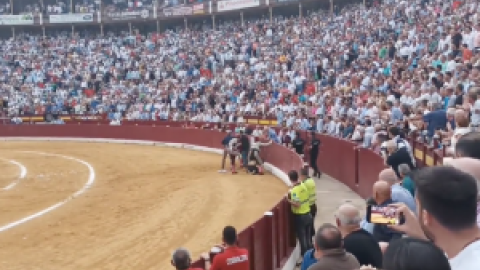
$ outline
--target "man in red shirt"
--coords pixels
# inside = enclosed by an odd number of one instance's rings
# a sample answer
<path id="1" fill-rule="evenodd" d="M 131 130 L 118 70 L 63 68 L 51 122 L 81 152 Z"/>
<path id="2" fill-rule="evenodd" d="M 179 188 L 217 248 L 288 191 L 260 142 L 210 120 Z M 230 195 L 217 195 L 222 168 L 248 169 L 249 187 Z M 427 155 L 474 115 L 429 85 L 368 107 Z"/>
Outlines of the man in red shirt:
<path id="1" fill-rule="evenodd" d="M 206 263 L 206 270 L 250 270 L 250 264 L 249 259 L 248 250 L 237 246 L 237 236 L 236 229 L 231 226 L 226 226 L 223 231 L 223 240 L 225 247 L 222 253 L 217 254 L 214 258 L 210 267 L 209 262 L 209 258 L 208 253 L 202 256 Z"/>
<path id="2" fill-rule="evenodd" d="M 172 256 L 171 264 L 174 266 L 176 270 L 203 270 L 200 268 L 191 268 L 191 261 L 192 263 L 191 257 L 189 251 L 183 248 L 178 248 L 180 249 L 175 250 Z"/>

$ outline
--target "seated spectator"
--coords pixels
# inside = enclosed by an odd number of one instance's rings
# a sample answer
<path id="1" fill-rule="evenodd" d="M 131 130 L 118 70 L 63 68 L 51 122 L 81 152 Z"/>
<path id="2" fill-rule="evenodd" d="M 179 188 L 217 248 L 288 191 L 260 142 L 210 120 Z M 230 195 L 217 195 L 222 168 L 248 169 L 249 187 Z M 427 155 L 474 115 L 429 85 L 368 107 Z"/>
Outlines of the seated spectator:
<path id="1" fill-rule="evenodd" d="M 389 227 L 413 237 L 430 240 L 443 250 L 449 259 L 452 270 L 476 270 L 480 264 L 480 229 L 477 224 L 477 209 L 478 193 L 477 182 L 473 176 L 452 167 L 441 166 L 439 167 L 427 167 L 415 173 L 412 177 L 416 185 L 416 197 L 418 201 L 418 210 L 419 216 L 418 220 L 410 209 L 403 204 L 397 205 L 397 212 L 404 217 L 406 223 L 399 225 L 389 225 Z"/>
<path id="2" fill-rule="evenodd" d="M 414 212 L 416 212 L 416 207 L 414 198 L 410 192 L 406 188 L 401 185 L 401 182 L 395 173 L 392 169 L 385 169 L 380 172 L 378 177 L 380 181 L 385 181 L 390 185 L 391 189 L 391 196 L 393 201 L 399 203 L 404 203 Z M 401 166 L 406 164 L 400 164 Z"/>
<path id="3" fill-rule="evenodd" d="M 191 268 L 192 259 L 189 251 L 183 248 L 179 248 L 173 252 L 171 263 L 175 268 L 177 270 L 202 270 L 199 268 Z"/>
<path id="4" fill-rule="evenodd" d="M 450 147 L 447 148 L 447 153 L 451 155 L 455 154 L 455 147 L 459 139 L 464 135 L 472 131 L 471 130 L 469 126 L 469 124 L 470 124 L 468 116 L 464 110 L 456 110 L 454 116 L 454 126 L 451 130 L 451 132 L 440 132 L 442 136 L 447 136 L 446 140 L 450 142 Z"/>
<path id="5" fill-rule="evenodd" d="M 377 181 L 373 186 L 373 197 L 375 201 L 377 206 L 387 206 L 394 203 L 391 196 L 392 194 L 392 190 L 390 184 L 384 181 Z M 376 241 L 381 242 L 389 242 L 395 239 L 401 238 L 401 232 L 396 231 L 389 228 L 385 225 L 379 224 L 374 224 L 373 231 L 373 235 Z"/>
<path id="6" fill-rule="evenodd" d="M 411 172 L 411 171 L 410 167 L 406 164 L 400 164 L 398 168 L 399 172 L 399 173 L 401 176 L 401 183 L 402 187 L 409 191 L 412 196 L 414 197 L 415 195 L 415 186 L 413 181 L 410 176 Z"/>
<path id="7" fill-rule="evenodd" d="M 403 238 L 391 242 L 384 253 L 383 265 L 382 269 L 395 270 L 450 270 L 451 268 L 448 260 L 442 250 L 435 246 L 432 242 L 420 239 L 410 238 Z"/>
<path id="8" fill-rule="evenodd" d="M 314 243 L 317 262 L 311 265 L 307 270 L 328 270 L 332 269 L 339 270 L 347 270 L 358 269 L 360 265 L 357 259 L 352 254 L 347 252 L 343 247 L 342 239 L 342 235 L 338 228 L 337 228 L 331 224 L 323 224 L 317 231 Z"/>
<path id="9" fill-rule="evenodd" d="M 343 245 L 346 251 L 354 255 L 361 265 L 370 265 L 376 267 L 381 267 L 382 263 L 382 253 L 378 243 L 371 234 L 360 227 L 360 223 L 362 220 L 359 210 L 354 206 L 348 203 L 345 203 L 339 207 L 335 215 L 337 226 L 342 234 L 343 240 Z"/>

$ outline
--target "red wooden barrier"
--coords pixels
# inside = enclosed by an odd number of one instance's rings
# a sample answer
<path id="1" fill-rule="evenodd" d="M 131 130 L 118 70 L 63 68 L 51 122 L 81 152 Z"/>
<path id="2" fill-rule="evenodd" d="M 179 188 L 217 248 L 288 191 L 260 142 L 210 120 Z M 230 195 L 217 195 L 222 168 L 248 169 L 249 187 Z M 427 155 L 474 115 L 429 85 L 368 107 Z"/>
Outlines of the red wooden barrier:
<path id="1" fill-rule="evenodd" d="M 186 123 L 166 121 L 123 122 L 121 126 L 112 126 L 104 125 L 94 121 L 89 121 L 87 125 L 83 122 L 67 125 L 2 125 L 0 129 L 0 137 L 12 137 L 16 136 L 27 137 L 68 137 L 125 139 L 185 143 L 215 148 L 219 147 L 224 134 L 214 130 L 191 129 L 179 128 Z M 251 270 L 267 270 L 280 268 L 291 253 L 296 243 L 293 231 L 292 217 L 288 202 L 282 199 L 271 211 L 274 216 L 264 216 L 251 226 L 239 233 L 239 241 L 240 245 L 249 249 L 251 256 Z M 378 180 L 378 174 L 385 166 L 382 158 L 371 150 L 359 148 L 352 142 L 324 135 L 318 135 L 322 143 L 318 163 L 319 167 L 322 171 L 343 183 L 364 198 L 371 196 L 372 186 L 374 182 Z M 285 172 L 303 167 L 303 160 L 291 150 L 279 145 L 271 145 L 263 150 L 263 158 Z M 415 155 L 420 165 L 430 166 L 442 163 L 443 151 L 433 151 L 421 143 L 410 141 Z M 204 262 L 198 261 L 194 263 L 194 267 L 204 267 Z M 197 126 L 201 126 L 205 123 L 193 123 Z M 307 136 L 303 132 L 302 136 Z"/>

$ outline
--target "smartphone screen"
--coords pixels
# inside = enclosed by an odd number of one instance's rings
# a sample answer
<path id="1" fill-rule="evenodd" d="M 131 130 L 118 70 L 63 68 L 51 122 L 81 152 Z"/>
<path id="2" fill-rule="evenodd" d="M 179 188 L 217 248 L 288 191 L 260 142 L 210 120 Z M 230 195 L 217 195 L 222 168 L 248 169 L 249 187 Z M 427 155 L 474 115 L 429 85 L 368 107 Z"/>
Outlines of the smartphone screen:
<path id="1" fill-rule="evenodd" d="M 387 206 L 379 206 L 369 205 L 367 209 L 367 220 L 369 223 L 378 224 L 386 224 L 395 225 L 400 224 L 400 221 L 397 216 L 396 209 L 395 207 Z"/>

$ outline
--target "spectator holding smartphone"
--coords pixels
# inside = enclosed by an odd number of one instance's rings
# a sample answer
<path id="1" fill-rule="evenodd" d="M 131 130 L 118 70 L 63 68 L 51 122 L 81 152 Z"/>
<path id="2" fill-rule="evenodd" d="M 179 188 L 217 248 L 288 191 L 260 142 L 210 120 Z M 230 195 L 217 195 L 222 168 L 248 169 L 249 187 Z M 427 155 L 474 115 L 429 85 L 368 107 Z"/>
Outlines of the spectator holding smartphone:
<path id="1" fill-rule="evenodd" d="M 373 186 L 373 197 L 376 203 L 376 206 L 385 207 L 389 205 L 394 203 L 392 199 L 392 193 L 390 185 L 385 181 L 379 181 L 376 182 Z M 379 242 L 389 242 L 394 239 L 401 238 L 401 232 L 396 231 L 391 229 L 386 226 L 388 225 L 380 224 L 374 224 L 373 231 L 373 237 Z"/>
<path id="2" fill-rule="evenodd" d="M 478 190 L 475 178 L 471 175 L 452 167 L 443 166 L 441 167 L 428 167 L 421 170 L 412 176 L 416 186 L 416 194 L 418 210 L 418 217 L 403 204 L 397 204 L 397 214 L 403 216 L 405 223 L 398 225 L 388 225 L 391 229 L 404 233 L 411 237 L 430 240 L 443 250 L 449 260 L 452 270 L 478 270 L 480 263 L 480 229 L 477 223 L 477 206 Z"/>

